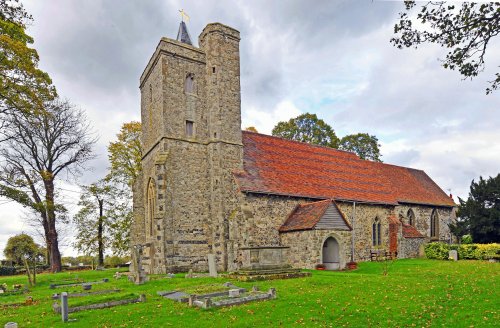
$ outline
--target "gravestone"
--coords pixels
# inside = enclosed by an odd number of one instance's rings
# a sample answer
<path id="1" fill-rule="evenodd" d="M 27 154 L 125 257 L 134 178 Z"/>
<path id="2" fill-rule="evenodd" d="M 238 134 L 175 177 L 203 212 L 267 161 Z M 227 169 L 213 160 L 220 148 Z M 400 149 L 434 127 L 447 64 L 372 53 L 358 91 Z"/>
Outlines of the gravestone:
<path id="1" fill-rule="evenodd" d="M 215 255 L 213 254 L 208 254 L 208 260 L 209 272 L 209 276 L 213 277 L 217 277 L 217 272 L 215 259 Z"/>
<path id="2" fill-rule="evenodd" d="M 133 250 L 133 259 L 135 259 L 135 264 L 136 272 L 134 276 L 134 283 L 137 285 L 143 284 L 146 280 L 146 274 L 142 267 L 142 265 L 143 245 L 134 245 Z"/>
<path id="3" fill-rule="evenodd" d="M 68 320 L 68 296 L 67 292 L 62 292 L 61 295 L 61 310 L 62 320 L 63 322 L 67 322 Z"/>
<path id="4" fill-rule="evenodd" d="M 9 322 L 5 324 L 4 327 L 5 328 L 18 328 L 18 324 L 14 322 Z"/>
<path id="5" fill-rule="evenodd" d="M 239 297 L 240 295 L 240 289 L 230 289 L 229 292 L 229 297 Z"/>
<path id="6" fill-rule="evenodd" d="M 449 259 L 454 260 L 452 261 L 457 261 L 458 259 L 458 255 L 457 250 L 450 250 L 449 253 Z"/>
<path id="7" fill-rule="evenodd" d="M 208 254 L 208 272 L 210 276 L 210 277 L 214 277 L 217 278 L 217 267 L 215 263 L 215 255 L 213 254 Z"/>

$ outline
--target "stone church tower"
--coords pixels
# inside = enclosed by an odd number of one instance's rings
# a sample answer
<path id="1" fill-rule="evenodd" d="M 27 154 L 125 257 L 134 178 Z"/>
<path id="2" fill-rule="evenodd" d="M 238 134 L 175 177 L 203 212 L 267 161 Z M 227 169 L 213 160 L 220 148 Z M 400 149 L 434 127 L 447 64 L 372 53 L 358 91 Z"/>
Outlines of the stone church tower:
<path id="1" fill-rule="evenodd" d="M 215 254 L 219 270 L 227 270 L 232 245 L 229 239 L 229 218 L 237 212 L 237 187 L 232 173 L 243 170 L 240 95 L 239 31 L 219 23 L 208 24 L 199 36 L 199 48 L 193 46 L 184 21 L 179 28 L 177 40 L 162 38 L 140 78 L 143 159 L 142 172 L 134 187 L 134 223 L 132 229 L 132 245 L 143 245 L 142 265 L 147 273 L 160 273 L 192 270 L 207 271 L 207 254 Z"/>

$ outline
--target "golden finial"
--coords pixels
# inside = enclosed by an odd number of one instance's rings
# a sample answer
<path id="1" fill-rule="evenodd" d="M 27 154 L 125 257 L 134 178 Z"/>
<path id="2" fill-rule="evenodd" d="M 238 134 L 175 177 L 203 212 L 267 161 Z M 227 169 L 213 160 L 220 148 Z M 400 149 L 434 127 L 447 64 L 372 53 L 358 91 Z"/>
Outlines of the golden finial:
<path id="1" fill-rule="evenodd" d="M 181 10 L 179 10 L 181 17 L 182 21 L 189 22 L 190 17 L 187 14 L 182 8 Z"/>

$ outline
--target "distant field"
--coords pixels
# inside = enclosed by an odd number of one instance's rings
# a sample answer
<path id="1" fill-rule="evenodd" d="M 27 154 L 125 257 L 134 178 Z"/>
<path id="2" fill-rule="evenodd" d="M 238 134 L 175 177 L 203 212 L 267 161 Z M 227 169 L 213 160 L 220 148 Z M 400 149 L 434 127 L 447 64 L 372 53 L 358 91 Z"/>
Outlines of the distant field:
<path id="1" fill-rule="evenodd" d="M 480 261 L 456 261 L 416 260 L 399 260 L 393 263 L 386 277 L 381 274 L 383 269 L 380 263 L 361 263 L 358 270 L 350 272 L 313 271 L 312 277 L 306 278 L 248 283 L 232 282 L 238 286 L 250 288 L 257 284 L 262 291 L 275 286 L 278 296 L 276 300 L 252 303 L 234 307 L 206 310 L 197 309 L 162 298 L 155 293 L 160 290 L 173 290 L 192 289 L 198 285 L 220 284 L 231 280 L 223 278 L 206 278 L 186 279 L 180 274 L 171 279 L 154 280 L 137 287 L 125 278 L 116 281 L 112 276 L 116 270 L 38 275 L 38 284 L 30 293 L 22 295 L 0 296 L 0 328 L 9 321 L 17 322 L 20 327 L 54 327 L 58 326 L 79 327 L 265 327 L 290 326 L 357 327 L 498 327 L 500 320 L 499 264 Z M 93 286 L 92 291 L 115 288 L 123 289 L 120 293 L 70 299 L 69 306 L 109 300 L 113 297 L 146 294 L 147 302 L 108 309 L 87 311 L 70 314 L 71 323 L 63 324 L 60 317 L 53 312 L 51 295 L 66 289 L 49 289 L 50 284 L 77 276 L 87 281 L 109 278 L 109 282 Z M 0 277 L 0 284 L 6 282 L 11 289 L 12 284 L 26 283 L 26 276 Z M 32 296 L 37 305 L 17 307 L 4 307 L 5 304 L 23 302 L 27 296 Z M 70 287 L 68 291 L 80 292 L 82 287 Z"/>

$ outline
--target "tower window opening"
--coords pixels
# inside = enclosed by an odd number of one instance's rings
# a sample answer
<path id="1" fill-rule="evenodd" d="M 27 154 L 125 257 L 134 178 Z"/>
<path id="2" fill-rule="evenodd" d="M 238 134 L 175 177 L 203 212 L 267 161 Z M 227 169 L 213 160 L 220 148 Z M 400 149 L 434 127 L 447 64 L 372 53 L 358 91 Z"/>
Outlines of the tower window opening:
<path id="1" fill-rule="evenodd" d="M 190 121 L 186 121 L 186 136 L 193 136 L 194 132 L 194 122 Z"/>
<path id="2" fill-rule="evenodd" d="M 212 68 L 212 73 L 215 73 L 216 72 L 216 68 L 214 65 Z"/>

